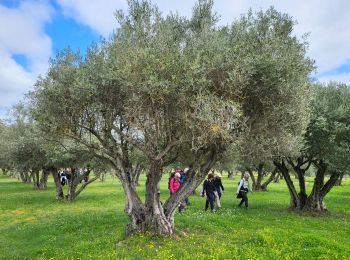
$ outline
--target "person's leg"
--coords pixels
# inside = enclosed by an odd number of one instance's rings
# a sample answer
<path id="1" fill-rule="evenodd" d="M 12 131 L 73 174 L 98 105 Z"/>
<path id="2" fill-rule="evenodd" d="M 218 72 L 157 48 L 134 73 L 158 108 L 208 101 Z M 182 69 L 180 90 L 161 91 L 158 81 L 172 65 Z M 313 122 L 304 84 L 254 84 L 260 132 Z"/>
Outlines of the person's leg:
<path id="1" fill-rule="evenodd" d="M 242 198 L 238 206 L 241 207 L 244 202 L 244 198 L 243 194 L 245 194 L 245 192 L 240 191 L 240 194 Z"/>
<path id="2" fill-rule="evenodd" d="M 245 192 L 242 194 L 245 205 L 246 208 L 248 208 L 248 200 L 247 193 Z"/>
<path id="3" fill-rule="evenodd" d="M 214 208 L 215 196 L 214 194 L 210 194 L 208 197 L 211 209 L 213 212 Z"/>
<path id="4" fill-rule="evenodd" d="M 214 211 L 214 199 L 213 197 L 210 201 L 211 211 Z"/>
<path id="5" fill-rule="evenodd" d="M 208 197 L 206 198 L 205 211 L 208 209 L 209 205 L 209 198 Z"/>

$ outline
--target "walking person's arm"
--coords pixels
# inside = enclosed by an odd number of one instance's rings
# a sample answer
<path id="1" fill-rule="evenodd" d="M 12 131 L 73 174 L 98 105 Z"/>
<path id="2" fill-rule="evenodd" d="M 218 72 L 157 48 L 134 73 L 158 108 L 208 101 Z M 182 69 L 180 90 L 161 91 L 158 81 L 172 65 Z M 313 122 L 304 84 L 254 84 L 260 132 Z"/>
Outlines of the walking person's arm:
<path id="1" fill-rule="evenodd" d="M 241 179 L 240 182 L 239 186 L 238 186 L 236 194 L 239 194 L 239 192 L 243 184 L 243 179 Z"/>
<path id="2" fill-rule="evenodd" d="M 253 193 L 253 191 L 251 187 L 249 180 L 248 183 L 248 188 L 251 193 Z"/>
<path id="3" fill-rule="evenodd" d="M 224 191 L 224 187 L 220 178 L 219 182 L 220 188 L 221 186 L 222 191 Z"/>

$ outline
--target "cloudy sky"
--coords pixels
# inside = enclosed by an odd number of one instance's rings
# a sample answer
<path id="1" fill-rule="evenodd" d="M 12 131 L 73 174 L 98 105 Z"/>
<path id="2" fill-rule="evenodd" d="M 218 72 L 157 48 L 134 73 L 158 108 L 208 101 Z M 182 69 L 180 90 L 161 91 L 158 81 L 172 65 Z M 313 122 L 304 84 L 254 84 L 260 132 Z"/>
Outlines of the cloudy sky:
<path id="1" fill-rule="evenodd" d="M 24 94 L 32 88 L 38 75 L 45 74 L 50 57 L 67 46 L 84 51 L 92 41 L 98 41 L 101 37 L 107 37 L 117 26 L 113 13 L 117 9 L 127 10 L 127 0 L 0 0 L 0 118 L 6 116 L 6 111 L 23 98 Z M 341 81 L 350 85 L 350 0 L 344 0 L 278 0 L 215 0 L 214 10 L 221 16 L 220 24 L 228 24 L 247 11 L 250 7 L 254 10 L 266 9 L 270 6 L 274 6 L 277 10 L 291 14 L 298 23 L 295 29 L 295 34 L 299 36 L 310 32 L 309 40 L 310 44 L 308 55 L 315 60 L 318 68 L 314 76 L 318 80 L 324 82 L 331 80 Z M 174 11 L 186 16 L 190 15 L 194 0 L 153 0 L 164 14 Z"/>

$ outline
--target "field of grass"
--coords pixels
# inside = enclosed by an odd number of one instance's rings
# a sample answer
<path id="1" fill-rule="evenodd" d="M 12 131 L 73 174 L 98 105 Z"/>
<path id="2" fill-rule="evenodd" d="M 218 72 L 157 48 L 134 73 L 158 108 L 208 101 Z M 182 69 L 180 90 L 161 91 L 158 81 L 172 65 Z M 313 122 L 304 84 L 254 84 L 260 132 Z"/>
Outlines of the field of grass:
<path id="1" fill-rule="evenodd" d="M 145 235 L 136 235 L 125 240 L 124 233 L 127 218 L 124 212 L 124 196 L 120 183 L 115 179 L 110 178 L 105 182 L 97 181 L 89 186 L 78 198 L 75 203 L 55 202 L 55 192 L 53 183 L 50 179 L 48 192 L 33 191 L 31 184 L 23 184 L 13 179 L 0 176 L 0 259 L 114 259 L 118 258 L 149 259 L 298 259 L 318 258 L 323 259 L 350 259 L 350 179 L 345 179 L 342 187 L 335 187 L 325 200 L 330 212 L 321 216 L 313 216 L 288 212 L 289 196 L 287 189 L 283 182 L 279 184 L 271 184 L 268 192 L 249 194 L 250 210 L 236 208 L 237 200 L 234 195 L 238 179 L 230 180 L 223 178 L 225 189 L 222 200 L 223 208 L 215 213 L 203 211 L 205 199 L 198 196 L 189 197 L 191 204 L 184 214 L 177 214 L 175 220 L 176 234 L 174 238 L 153 237 Z M 163 180 L 161 196 L 164 202 L 168 196 L 167 180 Z M 142 185 L 139 192 L 143 192 Z"/>

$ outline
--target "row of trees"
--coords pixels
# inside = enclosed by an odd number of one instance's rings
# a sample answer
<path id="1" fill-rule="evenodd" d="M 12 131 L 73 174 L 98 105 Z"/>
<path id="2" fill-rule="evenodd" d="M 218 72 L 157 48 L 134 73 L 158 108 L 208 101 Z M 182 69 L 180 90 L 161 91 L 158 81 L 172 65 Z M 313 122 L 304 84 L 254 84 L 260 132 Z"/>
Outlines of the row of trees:
<path id="1" fill-rule="evenodd" d="M 293 36 L 294 21 L 289 15 L 282 14 L 271 8 L 265 12 L 249 13 L 228 26 L 217 26 L 218 16 L 212 11 L 213 0 L 201 0 L 194 6 L 191 19 L 174 14 L 162 16 L 157 8 L 146 1 L 129 0 L 129 13 L 116 12 L 119 27 L 111 38 L 90 46 L 85 56 L 67 49 L 52 59 L 48 73 L 37 81 L 35 90 L 30 95 L 30 119 L 41 134 L 39 139 L 45 137 L 44 146 L 49 145 L 44 160 L 34 160 L 48 165 L 60 165 L 54 160 L 58 144 L 72 144 L 79 152 L 79 159 L 83 158 L 82 154 L 111 169 L 121 182 L 126 196 L 126 212 L 130 218 L 126 233 L 150 231 L 157 234 L 172 235 L 174 226 L 174 216 L 177 206 L 199 185 L 214 166 L 226 167 L 233 162 L 249 172 L 258 168 L 258 176 L 254 183 L 254 189 L 266 189 L 267 184 L 261 185 L 263 174 L 271 168 L 272 174 L 281 173 L 286 181 L 291 197 L 291 208 L 321 211 L 325 209 L 323 199 L 338 178 L 348 170 L 349 134 L 349 90 L 347 86 L 331 83 L 327 86 L 315 85 L 309 79 L 314 67 L 313 61 L 306 56 L 307 43 Z M 162 177 L 163 169 L 175 163 L 180 163 L 191 166 L 187 178 L 192 178 L 192 182 L 183 186 L 162 205 L 157 188 Z M 146 191 L 144 200 L 138 195 L 136 187 L 139 170 L 146 166 Z M 311 194 L 307 196 L 305 188 L 305 175 L 312 165 L 317 169 L 315 181 Z M 299 193 L 290 178 L 290 171 L 295 171 L 299 181 Z M 331 176 L 325 183 L 325 175 Z"/>

